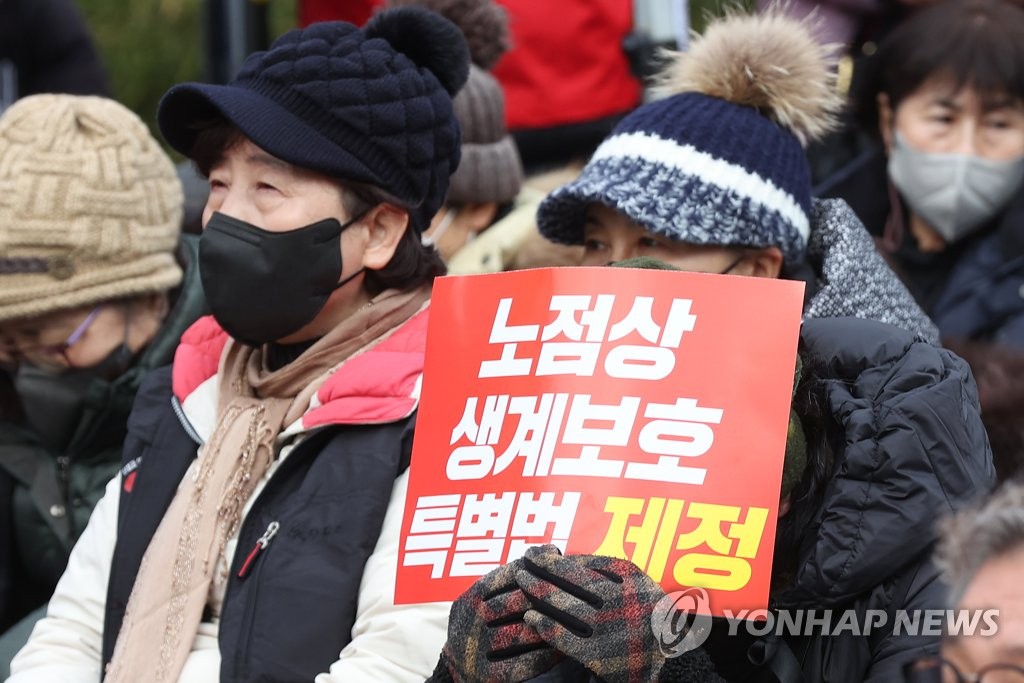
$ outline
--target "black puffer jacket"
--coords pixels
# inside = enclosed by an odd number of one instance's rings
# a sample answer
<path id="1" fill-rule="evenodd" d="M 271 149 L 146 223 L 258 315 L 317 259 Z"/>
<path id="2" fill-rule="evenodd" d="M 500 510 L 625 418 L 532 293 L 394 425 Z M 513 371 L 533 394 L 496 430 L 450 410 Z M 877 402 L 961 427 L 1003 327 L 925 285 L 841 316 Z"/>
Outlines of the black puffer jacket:
<path id="1" fill-rule="evenodd" d="M 831 626 L 793 637 L 784 627 L 782 637 L 755 638 L 742 626 L 715 619 L 703 649 L 711 656 L 718 674 L 732 683 L 884 683 L 901 680 L 902 663 L 938 651 L 938 636 L 892 632 L 898 610 L 945 610 L 947 593 L 930 558 L 936 539 L 935 521 L 991 490 L 995 477 L 988 441 L 980 419 L 977 387 L 965 362 L 951 352 L 920 340 L 917 335 L 882 323 L 849 317 L 805 320 L 801 333 L 801 354 L 805 362 L 806 385 L 824 419 L 815 419 L 798 404 L 812 446 L 807 453 L 820 464 L 820 492 L 800 500 L 803 481 L 788 515 L 780 522 L 780 538 L 787 524 L 794 532 L 795 558 L 775 554 L 776 578 L 770 602 L 776 610 L 815 610 L 819 624 L 826 610 L 832 610 Z M 687 662 L 672 660 L 662 672 L 661 681 L 716 681 L 692 651 Z M 581 667 L 568 664 L 530 682 L 594 683 L 596 679 Z M 874 628 L 869 636 L 838 628 L 845 610 L 851 611 L 862 629 L 871 610 Z M 830 448 L 814 448 L 819 433 Z"/>
<path id="2" fill-rule="evenodd" d="M 773 590 L 773 608 L 832 610 L 834 626 L 845 609 L 853 610 L 862 626 L 870 609 L 886 613 L 886 627 L 866 636 L 855 635 L 848 629 L 839 634 L 786 639 L 773 664 L 792 653 L 803 677 L 773 676 L 768 666 L 754 671 L 743 656 L 750 641 L 721 638 L 721 628 L 708 644 L 722 673 L 731 681 L 898 681 L 903 662 L 938 650 L 938 637 L 892 633 L 897 610 L 945 609 L 947 596 L 930 557 L 936 538 L 935 521 L 991 490 L 995 477 L 989 445 L 981 420 L 976 386 L 966 363 L 949 351 L 916 340 L 913 335 L 880 323 L 850 319 L 806 320 L 801 333 L 802 354 L 817 370 L 820 394 L 835 422 L 829 428 L 834 455 L 832 470 L 801 540 L 793 577 L 785 590 Z"/>

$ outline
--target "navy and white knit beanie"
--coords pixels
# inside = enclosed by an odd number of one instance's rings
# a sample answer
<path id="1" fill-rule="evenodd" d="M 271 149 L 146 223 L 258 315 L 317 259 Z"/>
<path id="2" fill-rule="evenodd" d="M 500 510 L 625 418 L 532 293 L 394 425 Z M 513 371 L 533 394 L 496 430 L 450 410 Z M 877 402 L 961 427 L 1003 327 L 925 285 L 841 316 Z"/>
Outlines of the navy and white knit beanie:
<path id="1" fill-rule="evenodd" d="M 711 24 L 688 52 L 674 55 L 660 78 L 660 99 L 642 106 L 624 118 L 593 155 L 578 179 L 552 192 L 538 208 L 538 227 L 544 236 L 560 243 L 581 244 L 587 204 L 598 203 L 612 207 L 653 233 L 691 244 L 780 248 L 787 263 L 802 259 L 810 233 L 811 177 L 803 146 L 832 129 L 841 101 L 834 88 L 828 50 L 814 39 L 807 25 L 775 11 L 750 16 L 731 15 Z"/>
<path id="2" fill-rule="evenodd" d="M 291 164 L 344 180 L 368 184 L 384 190 L 410 209 L 411 227 L 421 233 L 443 203 L 451 174 L 460 163 L 460 131 L 451 100 L 468 79 L 469 53 L 462 31 L 442 16 L 418 7 L 403 7 L 379 12 L 363 29 L 344 22 L 321 22 L 285 33 L 265 51 L 253 53 L 244 62 L 238 76 L 226 85 L 187 83 L 174 86 L 161 98 L 157 122 L 169 145 L 188 157 L 201 130 L 219 118 L 226 119 L 258 147 Z"/>

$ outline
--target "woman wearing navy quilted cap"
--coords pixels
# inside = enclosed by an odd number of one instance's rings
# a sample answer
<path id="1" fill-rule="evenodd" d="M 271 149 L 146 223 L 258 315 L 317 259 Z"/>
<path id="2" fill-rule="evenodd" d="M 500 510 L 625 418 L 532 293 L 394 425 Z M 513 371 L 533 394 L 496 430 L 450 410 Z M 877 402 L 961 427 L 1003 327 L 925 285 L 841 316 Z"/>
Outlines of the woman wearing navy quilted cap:
<path id="1" fill-rule="evenodd" d="M 432 280 L 445 269 L 435 250 L 422 246 L 420 235 L 444 200 L 450 174 L 458 164 L 460 133 L 450 100 L 468 77 L 468 53 L 460 30 L 443 18 L 415 7 L 378 14 L 363 30 L 342 22 L 318 24 L 283 35 L 265 52 L 252 54 L 228 85 L 181 84 L 172 88 L 161 102 L 158 119 L 168 143 L 194 160 L 211 184 L 199 254 L 201 276 L 212 313 L 184 334 L 172 367 L 156 371 L 142 384 L 132 412 L 122 465 L 77 545 L 44 619 L 12 664 L 12 681 L 319 681 L 421 681 L 430 674 L 445 636 L 448 604 L 393 605 L 394 577 Z"/>

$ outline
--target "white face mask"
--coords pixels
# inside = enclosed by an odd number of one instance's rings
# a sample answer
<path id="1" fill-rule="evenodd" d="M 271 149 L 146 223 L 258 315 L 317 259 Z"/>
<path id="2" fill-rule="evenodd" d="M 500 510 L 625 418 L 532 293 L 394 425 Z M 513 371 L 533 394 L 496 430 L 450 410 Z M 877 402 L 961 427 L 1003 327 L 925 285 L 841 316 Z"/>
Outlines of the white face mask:
<path id="1" fill-rule="evenodd" d="M 953 243 L 972 233 L 998 214 L 1024 182 L 1024 157 L 1007 161 L 995 161 L 972 155 L 922 152 L 909 146 L 897 132 L 888 162 L 888 176 L 912 211 L 940 234 L 947 243 Z"/>
<path id="2" fill-rule="evenodd" d="M 445 214 L 437 226 L 430 235 L 425 235 L 420 239 L 424 246 L 434 246 L 438 244 L 440 240 L 454 220 L 459 209 L 445 208 Z"/>

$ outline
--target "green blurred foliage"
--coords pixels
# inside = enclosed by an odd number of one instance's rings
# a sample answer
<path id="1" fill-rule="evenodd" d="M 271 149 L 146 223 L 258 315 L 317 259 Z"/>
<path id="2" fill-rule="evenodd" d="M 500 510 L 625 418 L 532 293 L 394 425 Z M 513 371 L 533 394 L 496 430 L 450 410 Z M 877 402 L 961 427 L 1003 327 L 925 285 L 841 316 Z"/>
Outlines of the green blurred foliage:
<path id="1" fill-rule="evenodd" d="M 202 21 L 204 0 L 77 0 L 91 29 L 109 75 L 114 96 L 134 111 L 155 130 L 155 111 L 160 97 L 172 85 L 178 82 L 204 79 L 203 30 Z M 271 39 L 295 25 L 296 0 L 267 0 Z"/>
<path id="2" fill-rule="evenodd" d="M 730 9 L 752 10 L 755 4 L 754 0 L 690 0 L 690 6 L 691 28 L 698 33 L 702 33 L 709 19 L 722 14 Z"/>

